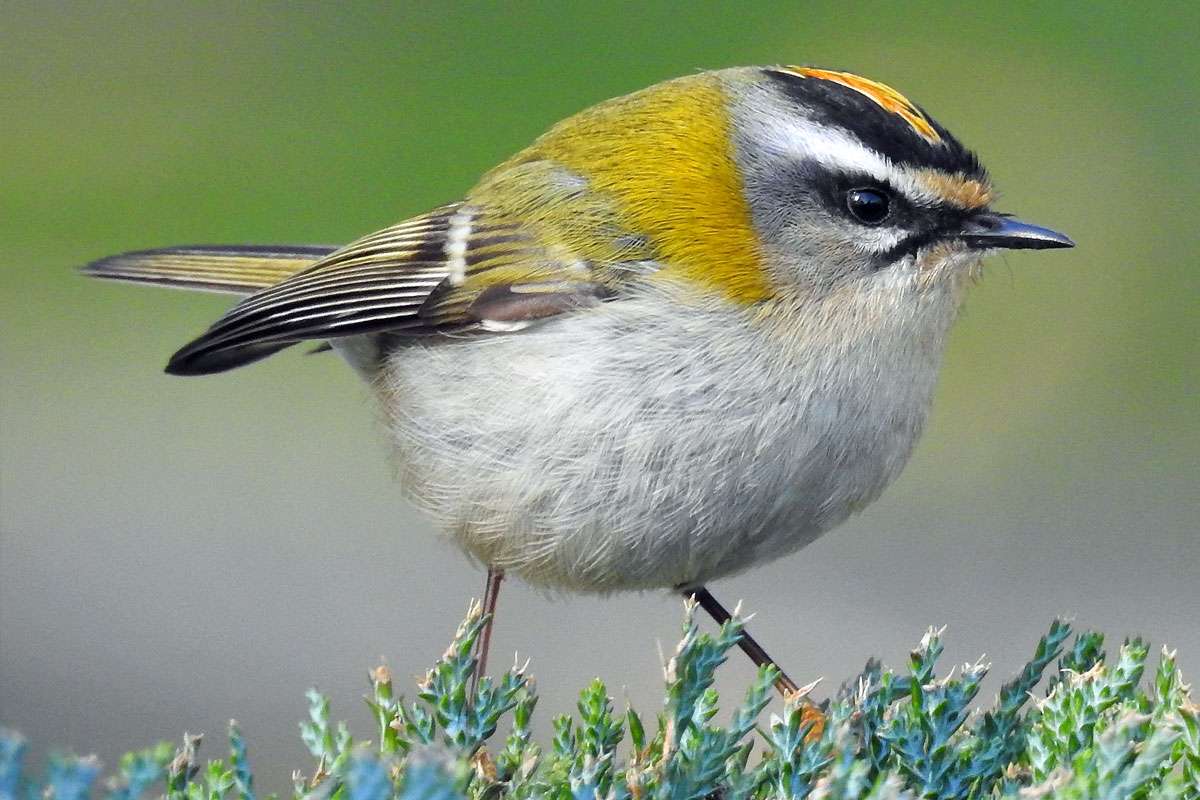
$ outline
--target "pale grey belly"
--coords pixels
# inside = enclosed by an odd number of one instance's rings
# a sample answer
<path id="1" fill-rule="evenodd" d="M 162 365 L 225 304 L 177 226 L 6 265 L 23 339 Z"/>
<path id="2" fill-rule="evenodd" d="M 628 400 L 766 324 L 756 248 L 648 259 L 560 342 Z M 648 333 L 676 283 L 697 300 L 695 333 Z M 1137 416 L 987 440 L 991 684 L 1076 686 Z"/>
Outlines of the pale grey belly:
<path id="1" fill-rule="evenodd" d="M 676 310 L 665 320 L 660 302 L 622 301 L 559 319 L 518 334 L 459 339 L 439 338 L 407 342 L 391 353 L 377 382 L 387 411 L 404 485 L 410 496 L 473 556 L 545 587 L 599 591 L 699 584 L 798 549 L 874 498 L 899 471 L 920 428 L 928 391 L 914 410 L 874 409 L 872 388 L 851 378 L 833 384 L 819 354 L 784 353 L 738 312 L 720 320 L 712 310 Z"/>

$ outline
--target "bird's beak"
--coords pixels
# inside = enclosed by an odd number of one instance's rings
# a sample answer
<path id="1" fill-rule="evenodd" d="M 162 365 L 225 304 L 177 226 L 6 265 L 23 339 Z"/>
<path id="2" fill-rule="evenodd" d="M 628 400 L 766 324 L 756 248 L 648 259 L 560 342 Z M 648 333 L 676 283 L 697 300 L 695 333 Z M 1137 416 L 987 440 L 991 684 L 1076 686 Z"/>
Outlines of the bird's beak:
<path id="1" fill-rule="evenodd" d="M 976 215 L 966 222 L 956 237 L 974 249 L 1045 249 L 1074 247 L 1074 242 L 1066 236 L 1050 229 L 1026 223 L 1008 216 L 992 213 L 982 213 Z"/>

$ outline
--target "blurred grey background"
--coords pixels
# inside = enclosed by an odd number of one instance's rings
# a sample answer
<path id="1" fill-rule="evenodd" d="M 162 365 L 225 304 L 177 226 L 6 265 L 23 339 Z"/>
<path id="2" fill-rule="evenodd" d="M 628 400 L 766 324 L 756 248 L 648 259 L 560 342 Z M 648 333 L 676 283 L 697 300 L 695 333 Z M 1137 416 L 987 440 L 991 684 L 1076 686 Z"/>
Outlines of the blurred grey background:
<path id="1" fill-rule="evenodd" d="M 310 684 L 331 693 L 336 711 L 366 736 L 365 673 L 382 655 L 406 684 L 439 654 L 483 577 L 400 499 L 372 400 L 338 359 L 290 352 L 250 368 L 203 380 L 163 376 L 165 358 L 226 308 L 228 298 L 84 281 L 73 269 L 89 259 L 126 249 L 194 242 L 342 242 L 460 195 L 478 175 L 562 117 L 592 103 L 693 69 L 757 63 L 810 63 L 850 69 L 901 87 L 983 155 L 1003 192 L 1003 208 L 1073 235 L 1075 251 L 995 258 L 955 332 L 930 429 L 902 480 L 866 513 L 798 555 L 711 588 L 757 614 L 751 628 L 799 681 L 826 675 L 829 691 L 873 654 L 899 665 L 928 624 L 949 624 L 947 664 L 987 653 L 996 666 L 989 692 L 1025 659 L 1053 616 L 1178 647 L 1186 676 L 1200 678 L 1200 416 L 1197 33 L 1196 4 L 922 5 L 920 10 L 842 3 L 718 5 L 493 4 L 5 3 L 0 31 L 0 382 L 0 718 L 37 742 L 96 752 L 112 767 L 119 752 L 189 730 L 209 732 L 208 755 L 218 754 L 227 718 L 243 723 L 262 787 L 281 790 L 306 759 L 295 728 Z M 665 594 L 553 599 L 512 583 L 502 595 L 494 663 L 519 650 L 539 679 L 543 726 L 595 674 L 647 713 L 658 708 L 660 640 L 668 651 L 677 637 L 681 603 Z M 739 657 L 721 671 L 722 688 L 738 695 L 752 671 Z"/>

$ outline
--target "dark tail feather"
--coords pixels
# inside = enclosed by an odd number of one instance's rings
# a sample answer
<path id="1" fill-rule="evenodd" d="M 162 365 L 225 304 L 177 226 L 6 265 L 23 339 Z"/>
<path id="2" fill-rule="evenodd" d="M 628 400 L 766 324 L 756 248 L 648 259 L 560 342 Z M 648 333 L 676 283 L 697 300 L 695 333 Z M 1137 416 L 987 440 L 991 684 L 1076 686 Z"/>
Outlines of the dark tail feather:
<path id="1" fill-rule="evenodd" d="M 308 267 L 338 248 L 327 246 L 246 245 L 198 245 L 128 252 L 94 261 L 83 268 L 84 274 L 101 278 L 197 290 L 249 294 L 275 284 Z"/>

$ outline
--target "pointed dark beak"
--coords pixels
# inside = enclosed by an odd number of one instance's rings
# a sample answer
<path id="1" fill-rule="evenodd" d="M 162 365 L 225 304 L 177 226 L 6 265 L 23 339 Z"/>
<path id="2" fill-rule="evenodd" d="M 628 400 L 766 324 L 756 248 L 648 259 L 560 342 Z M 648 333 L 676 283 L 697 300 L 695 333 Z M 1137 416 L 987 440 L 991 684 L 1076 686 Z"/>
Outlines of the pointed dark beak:
<path id="1" fill-rule="evenodd" d="M 1045 249 L 1074 247 L 1074 242 L 1066 236 L 1050 229 L 1026 223 L 1007 216 L 991 213 L 982 213 L 973 217 L 965 223 L 957 237 L 973 249 Z"/>

